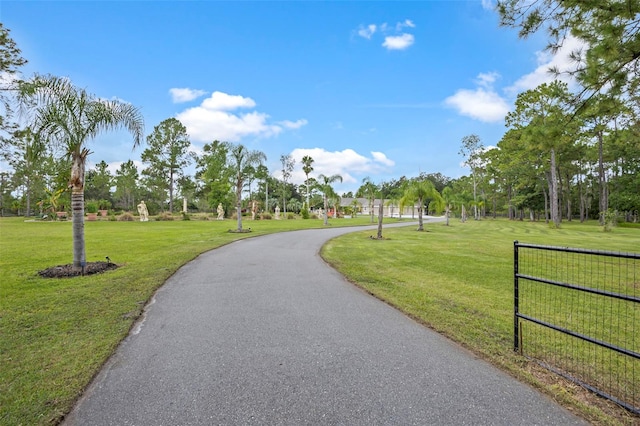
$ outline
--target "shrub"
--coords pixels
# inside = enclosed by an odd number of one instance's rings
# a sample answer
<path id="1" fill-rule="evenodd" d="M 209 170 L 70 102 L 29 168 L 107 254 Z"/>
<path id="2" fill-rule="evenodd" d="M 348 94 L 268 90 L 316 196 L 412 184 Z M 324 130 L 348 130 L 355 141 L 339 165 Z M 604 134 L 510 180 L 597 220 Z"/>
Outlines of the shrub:
<path id="1" fill-rule="evenodd" d="M 287 215 L 287 219 L 292 220 L 290 219 L 295 219 L 295 217 L 294 213 L 290 212 L 288 212 Z"/>
<path id="2" fill-rule="evenodd" d="M 303 220 L 304 219 L 308 219 L 310 218 L 310 214 L 308 209 L 305 207 L 304 206 L 300 213 Z"/>
<path id="3" fill-rule="evenodd" d="M 120 221 L 134 221 L 135 219 L 135 217 L 129 212 L 124 212 L 120 216 L 119 215 L 117 220 Z"/>
<path id="4" fill-rule="evenodd" d="M 97 213 L 98 211 L 98 203 L 94 201 L 89 201 L 85 203 L 85 205 L 86 211 L 89 213 Z"/>
<path id="5" fill-rule="evenodd" d="M 316 215 L 315 213 L 311 215 L 311 219 L 318 219 L 317 213 Z"/>
<path id="6" fill-rule="evenodd" d="M 268 212 L 265 212 L 260 214 L 260 218 L 263 220 L 270 220 L 272 219 L 272 215 Z"/>
<path id="7" fill-rule="evenodd" d="M 185 221 L 191 220 L 191 218 L 189 214 L 185 212 L 182 212 L 182 220 Z"/>
<path id="8" fill-rule="evenodd" d="M 156 219 L 158 221 L 173 221 L 174 219 L 173 215 L 169 212 L 163 212 L 157 216 Z"/>

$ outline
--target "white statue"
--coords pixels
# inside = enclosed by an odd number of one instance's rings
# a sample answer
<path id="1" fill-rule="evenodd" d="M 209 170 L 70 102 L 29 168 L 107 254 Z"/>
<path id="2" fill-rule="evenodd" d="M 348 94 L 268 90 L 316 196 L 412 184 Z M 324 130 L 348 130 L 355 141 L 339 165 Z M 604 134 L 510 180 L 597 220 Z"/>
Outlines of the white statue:
<path id="1" fill-rule="evenodd" d="M 275 210 L 275 219 L 278 220 L 280 219 L 280 210 L 279 205 L 276 205 Z"/>
<path id="2" fill-rule="evenodd" d="M 224 209 L 221 203 L 220 202 L 217 208 L 217 212 L 218 216 L 217 215 L 217 220 L 224 220 Z"/>
<path id="3" fill-rule="evenodd" d="M 140 221 L 145 222 L 149 220 L 148 215 L 148 211 L 146 205 L 144 201 L 142 201 L 137 205 L 137 209 L 140 216 Z"/>

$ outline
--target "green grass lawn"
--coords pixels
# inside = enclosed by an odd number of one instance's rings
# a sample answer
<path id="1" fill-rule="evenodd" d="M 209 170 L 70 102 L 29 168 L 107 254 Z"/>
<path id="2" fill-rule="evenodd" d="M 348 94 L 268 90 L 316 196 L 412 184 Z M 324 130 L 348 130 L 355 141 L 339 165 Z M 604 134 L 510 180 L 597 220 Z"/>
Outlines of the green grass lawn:
<path id="1" fill-rule="evenodd" d="M 226 232 L 235 228 L 235 221 L 111 222 L 86 222 L 87 261 L 104 261 L 106 256 L 122 267 L 104 274 L 64 279 L 43 279 L 36 272 L 53 266 L 70 263 L 72 259 L 71 222 L 27 222 L 19 218 L 1 218 L 0 223 L 0 425 L 55 424 L 71 407 L 84 388 L 124 337 L 155 290 L 182 265 L 203 252 L 237 239 L 290 230 L 322 227 L 321 220 L 244 221 L 244 228 L 252 228 L 252 233 L 238 234 Z M 370 240 L 371 231 L 357 232 L 332 241 L 325 247 L 324 256 L 351 279 L 372 292 L 522 378 L 533 380 L 522 372 L 522 361 L 512 353 L 512 250 L 514 238 L 523 242 L 636 252 L 640 246 L 640 228 L 617 228 L 611 233 L 603 233 L 597 225 L 564 224 L 560 230 L 550 230 L 546 224 L 487 220 L 478 222 L 427 225 L 427 233 L 414 232 L 415 227 L 384 230 L 385 241 Z M 369 217 L 329 221 L 334 226 L 369 225 Z M 603 418 L 582 407 L 591 420 Z M 556 388 L 556 396 L 561 400 L 564 389 Z"/>
<path id="2" fill-rule="evenodd" d="M 238 239 L 288 230 L 323 227 L 321 220 L 289 220 L 243 221 L 243 228 L 252 228 L 252 232 L 241 234 L 226 232 L 237 225 L 234 220 L 216 221 L 193 220 L 187 221 L 113 222 L 109 221 L 85 222 L 87 262 L 104 261 L 106 256 L 122 267 L 102 274 L 64 279 L 43 279 L 37 272 L 53 266 L 72 263 L 72 235 L 71 222 L 26 222 L 21 218 L 1 218 L 0 223 L 0 425 L 55 424 L 71 408 L 73 403 L 128 331 L 155 290 L 182 265 L 203 252 Z M 329 220 L 332 226 L 369 225 L 369 217 Z"/>
<path id="3" fill-rule="evenodd" d="M 523 366 L 523 359 L 513 353 L 513 240 L 527 243 L 629 252 L 640 252 L 640 228 L 615 228 L 613 232 L 606 233 L 596 224 L 563 223 L 561 229 L 550 229 L 548 224 L 488 219 L 463 223 L 454 220 L 448 228 L 442 223 L 427 224 L 425 228 L 426 232 L 416 232 L 413 227 L 384 230 L 384 240 L 370 240 L 368 232 L 356 232 L 331 240 L 323 249 L 322 254 L 324 258 L 352 281 L 376 296 L 463 345 L 522 379 L 543 388 L 593 422 L 636 422 L 640 420 L 615 409 L 619 417 L 609 417 L 582 403 L 565 388 L 538 382 Z"/>

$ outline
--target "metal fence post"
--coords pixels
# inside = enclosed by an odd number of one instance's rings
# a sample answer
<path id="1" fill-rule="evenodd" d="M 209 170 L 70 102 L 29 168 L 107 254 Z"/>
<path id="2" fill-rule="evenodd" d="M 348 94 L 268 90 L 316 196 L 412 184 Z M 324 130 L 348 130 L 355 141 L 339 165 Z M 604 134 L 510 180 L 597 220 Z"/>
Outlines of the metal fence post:
<path id="1" fill-rule="evenodd" d="M 518 265 L 518 242 L 516 239 L 514 242 L 514 351 L 518 352 L 519 344 L 519 322 L 518 318 L 519 308 L 519 289 L 518 272 L 519 274 Z"/>

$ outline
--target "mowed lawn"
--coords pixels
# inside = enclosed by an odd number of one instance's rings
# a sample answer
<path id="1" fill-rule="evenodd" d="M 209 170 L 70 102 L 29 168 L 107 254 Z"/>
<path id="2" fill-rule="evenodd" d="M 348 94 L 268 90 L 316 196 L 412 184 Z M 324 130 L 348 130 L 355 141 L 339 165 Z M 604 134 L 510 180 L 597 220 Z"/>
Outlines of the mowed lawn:
<path id="1" fill-rule="evenodd" d="M 527 243 L 640 253 L 640 228 L 619 228 L 606 233 L 595 223 L 563 222 L 561 229 L 552 229 L 543 222 L 514 221 L 485 219 L 463 223 L 454 219 L 448 227 L 441 223 L 425 224 L 425 232 L 416 232 L 414 227 L 384 230 L 384 240 L 371 240 L 369 232 L 356 232 L 339 237 L 326 244 L 321 255 L 351 281 L 432 328 L 456 341 L 523 380 L 541 388 L 594 423 L 640 423 L 640 419 L 614 407 L 609 411 L 610 404 L 604 404 L 605 411 L 609 412 L 610 416 L 584 402 L 585 394 L 571 385 L 552 383 L 538 380 L 540 373 L 513 352 L 513 240 Z"/>
<path id="2" fill-rule="evenodd" d="M 252 228 L 252 233 L 238 234 L 226 232 L 235 227 L 235 221 L 111 222 L 86 222 L 87 261 L 102 261 L 107 256 L 122 267 L 104 274 L 66 279 L 45 279 L 38 276 L 37 271 L 56 265 L 71 263 L 71 222 L 30 222 L 3 218 L 0 222 L 0 425 L 54 424 L 59 421 L 128 331 L 153 293 L 175 270 L 202 252 L 241 238 L 297 229 L 323 227 L 320 220 L 244 221 L 244 228 Z M 561 230 L 551 230 L 543 223 L 484 220 L 462 224 L 455 220 L 448 228 L 441 223 L 427 225 L 424 233 L 414 232 L 415 227 L 384 230 L 385 241 L 369 239 L 374 231 L 357 232 L 329 242 L 323 254 L 351 279 L 438 330 L 511 371 L 517 370 L 522 364 L 512 353 L 512 250 L 514 238 L 524 242 L 637 252 L 640 245 L 640 229 L 617 228 L 611 233 L 605 233 L 594 223 L 584 225 L 564 223 Z M 369 225 L 369 217 L 331 220 L 333 226 Z M 260 255 L 246 252 L 247 257 Z"/>
<path id="3" fill-rule="evenodd" d="M 98 221 L 85 223 L 87 262 L 104 261 L 107 256 L 121 267 L 103 274 L 63 279 L 46 279 L 39 276 L 38 271 L 54 266 L 72 263 L 72 235 L 71 222 L 26 222 L 21 218 L 0 218 L 0 425 L 56 424 L 71 407 L 84 388 L 129 330 L 156 289 L 182 265 L 203 252 L 238 239 L 288 230 L 323 227 L 321 220 L 287 220 L 243 221 L 243 228 L 252 228 L 252 232 L 240 234 L 227 232 L 236 227 L 236 220 L 218 221 L 190 220 L 135 222 Z M 329 220 L 332 226 L 369 225 L 369 218 Z M 247 258 L 259 253 L 246 253 Z"/>

